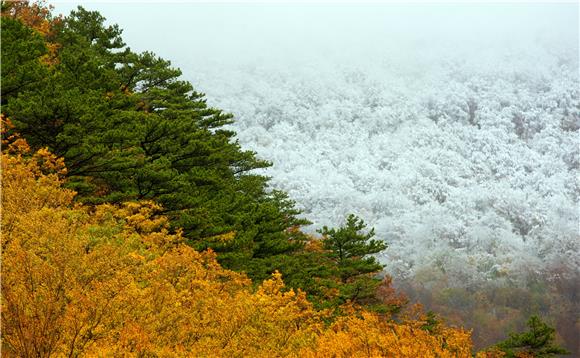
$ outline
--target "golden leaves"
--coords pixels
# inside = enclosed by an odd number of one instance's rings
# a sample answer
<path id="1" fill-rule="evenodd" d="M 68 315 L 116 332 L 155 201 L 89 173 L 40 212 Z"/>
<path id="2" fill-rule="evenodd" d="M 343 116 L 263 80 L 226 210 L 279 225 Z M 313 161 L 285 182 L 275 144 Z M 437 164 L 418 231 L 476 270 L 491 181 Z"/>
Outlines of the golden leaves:
<path id="1" fill-rule="evenodd" d="M 314 310 L 305 293 L 286 288 L 280 273 L 276 272 L 254 291 L 249 279 L 243 274 L 223 269 L 213 251 L 198 252 L 185 244 L 180 232 L 170 233 L 167 219 L 159 214 L 161 207 L 151 202 L 129 202 L 122 205 L 72 206 L 73 192 L 61 188 L 64 164 L 45 149 L 33 154 L 3 154 L 2 163 L 4 193 L 2 222 L 3 226 L 2 305 L 3 352 L 6 356 L 57 355 L 115 356 L 122 355 L 193 356 L 229 357 L 234 356 L 270 357 L 275 356 L 318 357 L 394 356 L 403 357 L 457 357 L 470 356 L 470 332 L 441 326 L 432 333 L 420 328 L 425 322 L 420 318 L 397 323 L 355 307 L 344 307 L 344 314 L 329 326 L 325 326 L 326 313 Z M 225 234 L 223 240 L 234 236 L 234 232 Z M 399 298 L 387 289 L 389 297 Z"/>
<path id="2" fill-rule="evenodd" d="M 51 8 L 46 6 L 43 2 L 32 3 L 32 4 L 27 1 L 7 1 L 3 9 L 2 16 L 7 16 L 18 19 L 28 26 L 32 28 L 43 35 L 47 35 L 51 30 L 51 25 L 49 20 Z"/>
<path id="3" fill-rule="evenodd" d="M 45 39 L 45 44 L 48 51 L 47 54 L 41 57 L 40 61 L 49 66 L 57 64 L 58 60 L 57 52 L 61 45 L 52 41 L 55 25 L 62 21 L 61 17 L 52 18 L 51 15 L 52 6 L 46 6 L 45 1 L 38 1 L 31 3 L 28 1 L 4 1 L 2 15 L 20 20 L 22 23 L 31 28 L 39 34 Z"/>
<path id="4" fill-rule="evenodd" d="M 2 234 L 3 243 L 11 240 L 14 228 L 22 224 L 27 225 L 26 227 L 20 227 L 26 232 L 34 232 L 32 224 L 36 221 L 42 220 L 47 213 L 42 211 L 43 208 L 58 208 L 70 204 L 75 194 L 73 191 L 61 189 L 62 177 L 64 170 L 63 161 L 53 156 L 45 150 L 40 150 L 31 156 L 27 155 L 29 151 L 28 146 L 25 141 L 17 139 L 21 144 L 17 148 L 9 146 L 9 150 L 17 154 L 2 154 L 2 190 L 3 194 L 2 201 Z"/>
<path id="5" fill-rule="evenodd" d="M 208 241 L 213 242 L 217 242 L 221 243 L 232 242 L 236 236 L 236 232 L 235 231 L 231 231 L 223 234 L 217 235 L 207 238 Z"/>
<path id="6" fill-rule="evenodd" d="M 434 335 L 411 324 L 403 324 L 382 320 L 377 315 L 364 311 L 354 314 L 350 314 L 340 318 L 321 334 L 314 349 L 309 348 L 303 352 L 303 356 L 312 357 L 470 357 L 471 342 L 469 332 L 456 329 L 445 329 L 441 333 Z"/>
<path id="7" fill-rule="evenodd" d="M 25 154 L 30 152 L 30 148 L 26 140 L 22 139 L 18 133 L 13 132 L 14 128 L 14 125 L 10 119 L 2 113 L 0 116 L 0 130 L 2 137 L 2 143 L 3 151 L 7 153 L 16 154 Z"/>

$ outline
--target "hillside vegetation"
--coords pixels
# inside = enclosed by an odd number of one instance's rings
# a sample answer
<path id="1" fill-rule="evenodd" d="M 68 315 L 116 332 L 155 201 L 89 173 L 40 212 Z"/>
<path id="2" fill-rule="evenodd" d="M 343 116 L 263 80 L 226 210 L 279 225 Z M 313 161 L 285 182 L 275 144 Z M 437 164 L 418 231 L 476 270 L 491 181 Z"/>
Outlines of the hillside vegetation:
<path id="1" fill-rule="evenodd" d="M 80 8 L 66 17 L 54 17 L 44 3 L 2 2 L 2 280 L 1 285 L 2 353 L 8 357 L 91 356 L 251 356 L 343 357 L 364 356 L 430 357 L 468 357 L 472 355 L 471 333 L 445 324 L 442 319 L 411 304 L 392 288 L 390 276 L 380 277 L 383 267 L 373 255 L 388 248 L 359 217 L 350 214 L 338 228 L 322 227 L 319 236 L 306 234 L 301 228 L 308 223 L 285 193 L 271 189 L 268 178 L 255 172 L 270 165 L 239 145 L 229 128 L 233 117 L 207 105 L 203 96 L 180 78 L 180 71 L 152 53 L 134 53 L 123 43 L 118 26 L 106 26 L 101 14 Z M 530 333 L 522 333 L 479 353 L 478 357 L 547 356 L 566 352 L 554 344 L 555 331 L 535 316 L 530 321 Z"/>

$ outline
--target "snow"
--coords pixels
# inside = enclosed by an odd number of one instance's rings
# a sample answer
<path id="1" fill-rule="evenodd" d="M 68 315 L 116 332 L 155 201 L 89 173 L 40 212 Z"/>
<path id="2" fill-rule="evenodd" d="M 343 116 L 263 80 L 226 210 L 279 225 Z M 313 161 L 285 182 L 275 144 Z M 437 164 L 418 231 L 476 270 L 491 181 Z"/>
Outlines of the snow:
<path id="1" fill-rule="evenodd" d="M 400 279 L 429 280 L 433 269 L 445 272 L 451 285 L 470 286 L 506 278 L 516 283 L 531 272 L 548 274 L 553 268 L 564 266 L 571 275 L 580 275 L 579 194 L 579 168 L 580 89 L 578 75 L 578 49 L 544 37 L 519 46 L 482 47 L 425 49 L 414 56 L 389 49 L 372 49 L 353 60 L 351 54 L 340 56 L 311 53 L 287 61 L 265 54 L 258 60 L 236 59 L 230 63 L 195 62 L 195 71 L 185 71 L 189 79 L 206 93 L 210 104 L 235 114 L 236 122 L 233 126 L 243 147 L 257 152 L 258 156 L 274 163 L 262 173 L 272 177 L 272 186 L 287 191 L 313 223 L 307 230 L 312 231 L 324 225 L 336 226 L 351 212 L 360 215 L 390 247 L 380 255 L 387 272 Z"/>

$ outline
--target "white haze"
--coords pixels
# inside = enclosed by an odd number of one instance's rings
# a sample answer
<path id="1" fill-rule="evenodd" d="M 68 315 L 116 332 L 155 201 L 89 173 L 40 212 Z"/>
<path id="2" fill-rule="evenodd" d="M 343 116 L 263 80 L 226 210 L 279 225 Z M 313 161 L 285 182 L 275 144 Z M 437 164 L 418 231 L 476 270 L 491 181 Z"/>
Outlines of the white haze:
<path id="1" fill-rule="evenodd" d="M 109 20 L 125 29 L 125 40 L 135 50 L 151 50 L 179 66 L 197 89 L 207 94 L 208 103 L 233 113 L 240 143 L 274 164 L 263 173 L 272 177 L 272 185 L 288 192 L 312 222 L 311 231 L 324 225 L 337 226 L 348 212 L 355 212 L 376 229 L 377 236 L 387 241 L 390 247 L 381 256 L 387 271 L 399 278 L 428 282 L 444 271 L 451 285 L 469 286 L 491 281 L 522 281 L 526 275 L 558 271 L 577 276 L 580 270 L 579 215 L 579 159 L 580 97 L 578 74 L 578 4 L 427 4 L 417 5 L 381 4 L 352 5 L 176 4 L 89 4 L 85 7 L 100 10 Z M 66 12 L 68 4 L 56 8 Z"/>

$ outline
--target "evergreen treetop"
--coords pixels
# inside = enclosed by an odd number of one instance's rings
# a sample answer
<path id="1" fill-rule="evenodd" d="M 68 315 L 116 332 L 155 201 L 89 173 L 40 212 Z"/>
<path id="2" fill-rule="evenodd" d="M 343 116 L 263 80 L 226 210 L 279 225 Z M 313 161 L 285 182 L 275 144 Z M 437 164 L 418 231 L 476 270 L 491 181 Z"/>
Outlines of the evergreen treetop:
<path id="1" fill-rule="evenodd" d="M 105 18 L 97 12 L 79 8 L 60 21 L 52 23 L 50 40 L 56 44 L 55 61 L 49 65 L 41 61 L 47 52 L 48 37 L 28 27 L 6 7 L 2 17 L 2 88 L 3 114 L 11 119 L 14 131 L 22 134 L 34 149 L 47 147 L 56 155 L 64 158 L 68 169 L 67 186 L 78 192 L 77 199 L 87 204 L 116 203 L 134 200 L 153 200 L 161 204 L 174 229 L 181 228 L 191 244 L 198 249 L 212 248 L 220 254 L 220 259 L 227 267 L 246 270 L 271 256 L 290 254 L 301 247 L 304 236 L 291 230 L 308 222 L 297 217 L 298 212 L 286 196 L 269 188 L 267 177 L 254 173 L 255 169 L 267 168 L 271 164 L 256 157 L 254 152 L 243 150 L 235 138 L 235 132 L 223 127 L 232 123 L 232 115 L 207 105 L 203 94 L 195 91 L 190 83 L 181 79 L 181 70 L 172 67 L 171 63 L 149 52 L 135 53 L 122 41 L 120 27 L 105 25 Z"/>
<path id="2" fill-rule="evenodd" d="M 509 338 L 501 342 L 496 345 L 500 350 L 506 353 L 506 357 L 517 357 L 523 355 L 527 355 L 539 358 L 546 357 L 552 357 L 558 355 L 566 355 L 571 353 L 555 343 L 555 329 L 542 321 L 540 317 L 536 315 L 532 315 L 527 322 L 528 331 L 520 333 L 510 333 Z"/>

